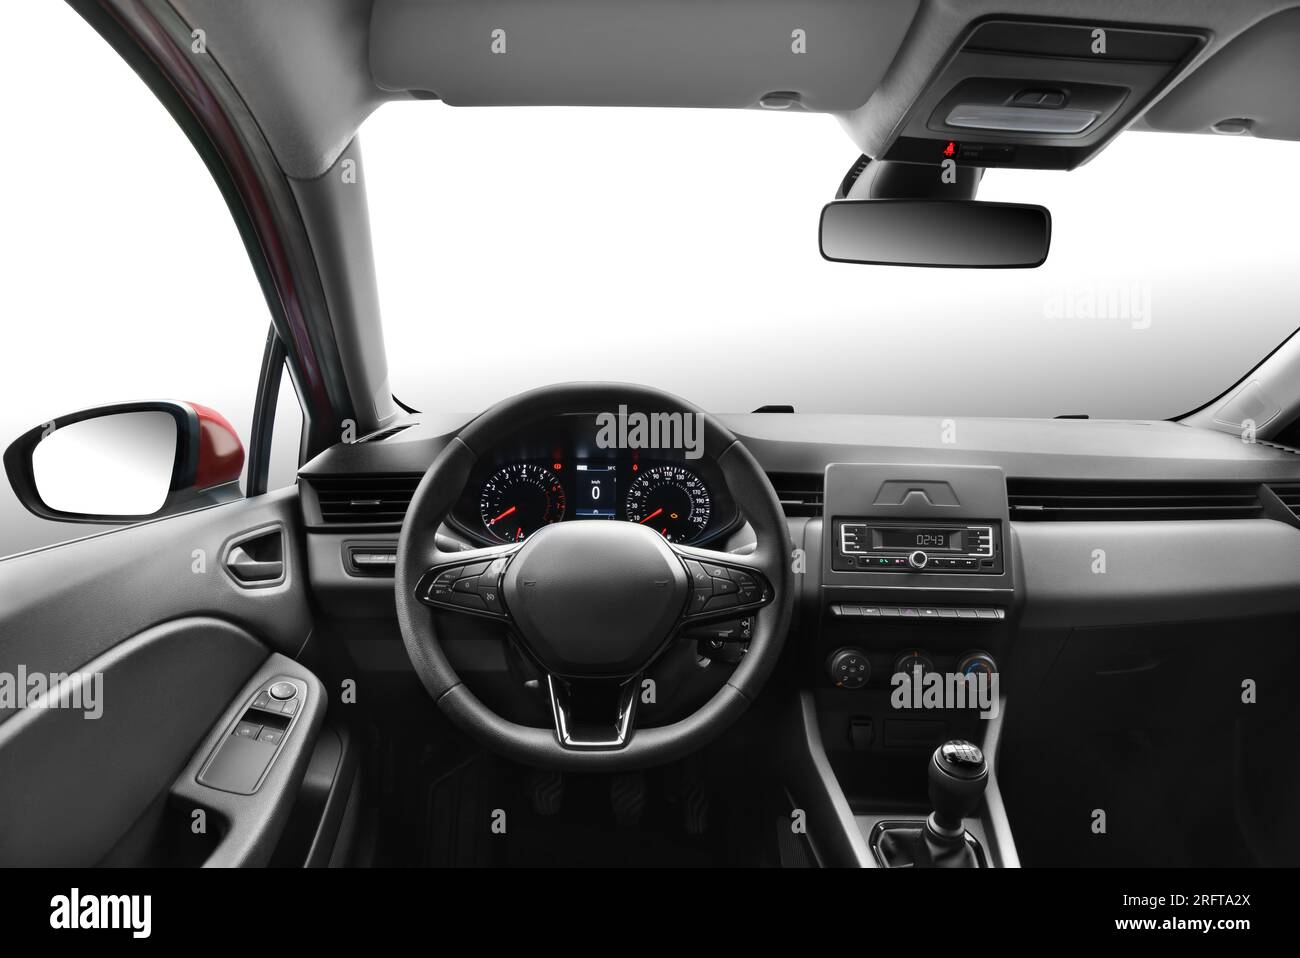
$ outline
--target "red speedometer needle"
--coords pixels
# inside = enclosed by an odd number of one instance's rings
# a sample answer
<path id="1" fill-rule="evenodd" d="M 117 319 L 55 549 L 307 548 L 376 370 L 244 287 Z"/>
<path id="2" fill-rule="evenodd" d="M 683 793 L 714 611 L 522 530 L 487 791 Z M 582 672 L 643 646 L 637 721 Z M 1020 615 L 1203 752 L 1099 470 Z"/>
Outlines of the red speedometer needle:
<path id="1" fill-rule="evenodd" d="M 640 525 L 648 522 L 663 513 L 664 509 L 662 507 L 657 509 L 652 513 L 641 520 L 640 521 Z"/>
<path id="2" fill-rule="evenodd" d="M 487 524 L 490 526 L 501 520 L 505 518 L 517 511 L 517 506 L 512 506 L 493 519 Z"/>

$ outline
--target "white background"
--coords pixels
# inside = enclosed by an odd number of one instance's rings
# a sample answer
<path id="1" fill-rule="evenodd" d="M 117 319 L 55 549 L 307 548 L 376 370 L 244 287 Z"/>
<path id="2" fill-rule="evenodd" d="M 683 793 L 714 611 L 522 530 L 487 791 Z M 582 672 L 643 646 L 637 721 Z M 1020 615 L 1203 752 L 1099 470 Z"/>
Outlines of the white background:
<path id="1" fill-rule="evenodd" d="M 626 379 L 665 387 L 717 412 L 746 411 L 763 404 L 793 404 L 797 411 L 1023 416 L 1089 413 L 1095 417 L 1168 418 L 1189 411 L 1224 390 L 1300 325 L 1298 143 L 1204 136 L 1127 133 L 1092 163 L 1073 172 L 990 171 L 981 186 L 980 199 L 1044 203 L 1053 215 L 1053 249 L 1038 270 L 934 270 L 835 264 L 821 260 L 817 245 L 817 216 L 858 154 L 834 118 L 818 115 L 736 111 L 569 109 L 458 109 L 422 102 L 384 105 L 363 127 L 363 143 L 393 388 L 410 403 L 477 409 L 519 388 L 572 379 Z M 1132 319 L 1051 319 L 1047 303 L 1137 286 L 1151 293 L 1151 327 L 1135 330 Z M 981 372 L 978 394 L 968 387 L 970 370 Z"/>
<path id="2" fill-rule="evenodd" d="M 720 412 L 788 402 L 801 411 L 1168 417 L 1195 407 L 1227 387 L 1297 326 L 1300 143 L 1128 133 L 1095 162 L 1073 173 L 991 172 L 980 198 L 1045 203 L 1054 217 L 1053 251 L 1037 271 L 908 270 L 825 263 L 817 254 L 816 218 L 858 153 L 832 117 L 758 112 L 583 109 L 457 109 L 421 102 L 385 105 L 363 126 L 362 135 L 392 387 L 415 406 L 471 412 L 524 387 L 571 379 L 623 379 L 660 385 Z M 0 35 L 0 94 L 5 118 L 3 250 L 0 256 L 0 445 L 32 426 L 84 406 L 135 399 L 184 398 L 218 409 L 246 439 L 269 314 L 225 204 L 193 149 L 143 84 L 64 3 L 15 4 Z M 1137 330 L 1129 318 L 1051 318 L 1050 301 L 1131 287 L 1151 293 L 1151 327 Z M 6 485 L 0 492 L 0 555 L 86 532 L 36 520 L 15 504 Z"/>

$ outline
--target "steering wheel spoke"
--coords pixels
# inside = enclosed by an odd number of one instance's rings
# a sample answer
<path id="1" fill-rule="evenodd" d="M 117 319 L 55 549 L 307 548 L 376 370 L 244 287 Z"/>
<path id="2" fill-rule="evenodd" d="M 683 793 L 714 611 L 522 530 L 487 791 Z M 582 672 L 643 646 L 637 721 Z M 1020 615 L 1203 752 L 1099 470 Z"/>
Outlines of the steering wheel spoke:
<path id="1" fill-rule="evenodd" d="M 438 610 L 455 612 L 509 622 L 510 618 L 501 596 L 501 579 L 510 560 L 520 547 L 518 543 L 454 553 L 438 553 L 437 560 L 419 577 L 414 592 L 420 601 Z"/>
<path id="2" fill-rule="evenodd" d="M 772 586 L 759 566 L 742 555 L 673 544 L 672 549 L 685 562 L 690 578 L 691 590 L 683 616 L 683 624 L 688 625 L 714 619 L 746 617 L 772 602 L 774 594 Z"/>
<path id="3" fill-rule="evenodd" d="M 605 678 L 564 678 L 548 672 L 547 682 L 556 735 L 561 747 L 572 750 L 613 750 L 625 747 L 633 734 L 640 675 L 621 679 Z"/>

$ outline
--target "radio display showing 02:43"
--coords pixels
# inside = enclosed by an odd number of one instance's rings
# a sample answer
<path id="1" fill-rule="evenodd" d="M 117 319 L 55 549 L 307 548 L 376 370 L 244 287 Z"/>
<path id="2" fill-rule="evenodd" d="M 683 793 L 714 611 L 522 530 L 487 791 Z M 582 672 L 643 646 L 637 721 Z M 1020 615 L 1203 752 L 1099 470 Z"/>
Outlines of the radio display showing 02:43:
<path id="1" fill-rule="evenodd" d="M 890 550 L 906 550 L 961 551 L 961 530 L 944 529 L 911 528 L 901 527 L 899 528 L 881 528 L 877 530 L 880 537 L 878 548 Z"/>

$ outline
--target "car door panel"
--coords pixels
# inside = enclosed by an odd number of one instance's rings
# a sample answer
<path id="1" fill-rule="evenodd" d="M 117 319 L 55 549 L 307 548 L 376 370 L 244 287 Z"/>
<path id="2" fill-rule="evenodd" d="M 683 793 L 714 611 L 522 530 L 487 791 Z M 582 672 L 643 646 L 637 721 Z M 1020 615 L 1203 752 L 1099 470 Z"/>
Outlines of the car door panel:
<path id="1" fill-rule="evenodd" d="M 102 859 L 180 771 L 196 745 L 252 672 L 267 658 L 267 648 L 244 630 L 207 617 L 186 617 L 146 630 L 84 665 L 84 672 L 102 676 L 102 700 L 97 718 L 72 708 L 24 709 L 0 727 L 0 781 L 23 785 L 0 789 L 0 866 L 57 865 L 90 867 Z"/>
<path id="2" fill-rule="evenodd" d="M 274 650 L 293 655 L 301 649 L 311 628 L 300 542 L 296 489 L 287 489 L 170 518 L 148 522 L 0 560 L 0 671 L 12 672 L 22 663 L 30 674 L 75 671 L 116 644 L 159 623 L 187 615 L 208 615 L 242 624 Z M 275 522 L 285 529 L 283 580 L 274 586 L 250 588 L 238 581 L 221 566 L 228 544 Z M 0 723 L 13 711 L 0 705 Z"/>
<path id="3" fill-rule="evenodd" d="M 95 709 L 23 707 L 24 701 L 0 699 L 0 784 L 0 845 L 0 865 L 132 864 L 158 857 L 160 809 L 176 804 L 212 812 L 210 839 L 201 856 L 181 856 L 189 864 L 212 857 L 230 864 L 266 861 L 286 818 L 324 714 L 325 696 L 313 674 L 290 658 L 300 652 L 312 630 L 295 489 L 286 490 L 124 528 L 0 561 L 0 673 L 12 677 L 73 673 L 73 681 L 99 683 Z M 243 707 L 245 686 L 271 667 L 295 678 L 311 695 L 274 764 L 250 802 L 226 801 L 194 781 L 195 767 Z M 265 556 L 258 552 L 258 579 L 244 582 L 226 563 L 237 547 L 269 535 L 280 535 L 280 575 L 267 578 Z"/>

